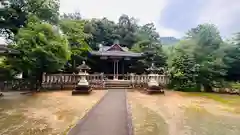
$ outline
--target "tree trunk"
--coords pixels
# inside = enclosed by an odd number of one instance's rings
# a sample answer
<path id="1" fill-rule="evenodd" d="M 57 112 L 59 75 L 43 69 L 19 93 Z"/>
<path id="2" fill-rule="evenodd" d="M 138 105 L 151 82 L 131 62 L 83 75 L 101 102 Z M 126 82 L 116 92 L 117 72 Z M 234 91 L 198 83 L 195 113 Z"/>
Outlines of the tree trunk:
<path id="1" fill-rule="evenodd" d="M 203 85 L 205 92 L 213 92 L 213 90 L 211 86 L 207 84 L 206 84 L 204 85 Z"/>
<path id="2" fill-rule="evenodd" d="M 36 82 L 35 83 L 36 85 L 35 89 L 36 91 L 40 91 L 42 84 L 42 80 L 43 72 L 39 72 L 36 77 Z"/>
<path id="3" fill-rule="evenodd" d="M 76 68 L 75 57 L 73 56 L 71 56 L 71 60 L 72 68 L 71 66 L 72 70 L 71 72 L 74 72 L 75 74 L 76 70 L 75 72 Z"/>

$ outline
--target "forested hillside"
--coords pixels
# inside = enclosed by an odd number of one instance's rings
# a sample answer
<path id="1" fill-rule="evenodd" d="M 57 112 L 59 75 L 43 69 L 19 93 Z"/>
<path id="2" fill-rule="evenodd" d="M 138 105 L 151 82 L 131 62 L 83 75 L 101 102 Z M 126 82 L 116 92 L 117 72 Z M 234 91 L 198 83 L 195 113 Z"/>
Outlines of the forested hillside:
<path id="1" fill-rule="evenodd" d="M 160 40 L 163 45 L 173 45 L 180 41 L 180 40 L 174 37 L 160 37 Z"/>

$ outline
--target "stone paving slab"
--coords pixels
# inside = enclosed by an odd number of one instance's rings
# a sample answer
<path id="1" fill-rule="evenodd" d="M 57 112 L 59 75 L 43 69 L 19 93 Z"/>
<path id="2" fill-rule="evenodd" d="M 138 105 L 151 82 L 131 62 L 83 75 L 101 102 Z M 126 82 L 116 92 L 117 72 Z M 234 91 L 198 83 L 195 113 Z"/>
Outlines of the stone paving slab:
<path id="1" fill-rule="evenodd" d="M 126 94 L 125 90 L 109 90 L 108 92 L 95 107 L 91 110 L 89 112 L 84 118 L 80 120 L 78 124 L 73 128 L 72 128 L 68 134 L 69 135 L 129 135 L 131 128 L 128 127 L 130 121 L 128 115 L 126 100 Z"/>

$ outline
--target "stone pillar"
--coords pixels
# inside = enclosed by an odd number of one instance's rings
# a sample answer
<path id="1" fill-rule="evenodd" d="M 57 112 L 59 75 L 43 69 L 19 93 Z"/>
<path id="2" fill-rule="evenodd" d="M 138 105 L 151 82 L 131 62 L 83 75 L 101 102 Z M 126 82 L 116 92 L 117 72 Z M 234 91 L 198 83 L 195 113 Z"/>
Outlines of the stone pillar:
<path id="1" fill-rule="evenodd" d="M 134 73 L 130 73 L 130 79 L 132 86 L 135 82 L 134 81 Z"/>

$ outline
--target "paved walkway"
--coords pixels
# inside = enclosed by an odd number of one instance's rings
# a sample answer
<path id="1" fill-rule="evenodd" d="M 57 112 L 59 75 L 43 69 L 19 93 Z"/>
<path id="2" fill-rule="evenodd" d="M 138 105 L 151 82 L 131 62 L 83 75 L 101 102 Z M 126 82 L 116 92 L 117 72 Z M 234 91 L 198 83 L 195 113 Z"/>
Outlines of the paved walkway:
<path id="1" fill-rule="evenodd" d="M 69 133 L 69 135 L 129 135 L 129 130 L 131 130 L 131 127 L 130 129 L 128 125 L 132 121 L 128 119 L 128 115 L 126 101 L 126 94 L 124 90 L 109 90 L 108 92 L 101 100 L 87 115 L 87 116 L 80 120 L 80 121 Z"/>

